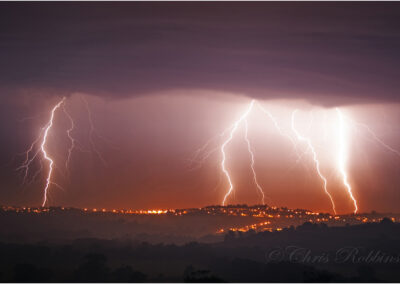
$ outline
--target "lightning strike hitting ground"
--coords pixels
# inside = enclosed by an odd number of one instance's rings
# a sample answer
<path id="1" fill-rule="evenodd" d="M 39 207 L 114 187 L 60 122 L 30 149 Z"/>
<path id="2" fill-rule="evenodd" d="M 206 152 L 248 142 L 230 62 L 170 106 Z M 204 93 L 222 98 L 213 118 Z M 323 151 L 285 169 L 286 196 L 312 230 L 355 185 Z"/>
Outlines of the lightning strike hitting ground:
<path id="1" fill-rule="evenodd" d="M 226 202 L 226 200 L 232 192 L 234 187 L 228 170 L 227 171 L 225 163 L 226 161 L 226 157 L 225 148 L 230 142 L 232 140 L 235 133 L 239 125 L 248 115 L 252 109 L 254 105 L 255 101 L 253 99 L 247 109 L 237 121 L 231 126 L 229 136 L 221 146 L 222 161 L 221 162 L 221 168 L 229 184 L 229 186 L 228 190 L 223 199 L 222 205 L 224 206 Z"/>
<path id="2" fill-rule="evenodd" d="M 48 161 L 49 165 L 49 169 L 47 175 L 45 188 L 44 186 L 44 193 L 42 205 L 44 207 L 47 201 L 47 196 L 49 187 L 52 183 L 51 179 L 53 170 L 53 166 L 54 162 L 50 156 L 48 154 L 46 149 L 46 145 L 48 134 L 52 127 L 55 113 L 60 106 L 64 103 L 65 99 L 65 96 L 59 103 L 54 106 L 51 112 L 51 114 L 50 119 L 48 123 L 45 127 L 43 138 L 40 148 L 42 152 L 43 156 L 44 159 Z"/>
<path id="3" fill-rule="evenodd" d="M 66 99 L 64 96 L 52 109 L 50 113 L 50 118 L 46 125 L 42 127 L 38 137 L 36 139 L 30 146 L 27 151 L 23 153 L 25 159 L 22 164 L 16 169 L 23 171 L 23 184 L 33 182 L 43 169 L 43 160 L 47 161 L 49 168 L 46 177 L 46 183 L 44 189 L 44 194 L 42 204 L 42 206 L 45 206 L 47 202 L 48 188 L 52 185 L 56 186 L 62 189 L 64 189 L 52 180 L 52 176 L 54 168 L 54 161 L 47 151 L 47 143 L 48 136 L 52 128 L 55 115 L 58 109 L 62 108 L 65 115 L 70 123 L 70 127 L 66 130 L 67 136 L 70 141 L 70 146 L 68 150 L 67 158 L 65 164 L 65 168 L 68 170 L 72 154 L 75 149 L 77 149 L 83 152 L 89 152 L 84 150 L 79 141 L 72 136 L 75 126 L 74 120 L 67 110 L 66 107 Z M 82 98 L 86 103 L 89 117 L 90 129 L 90 142 L 94 152 L 98 155 L 101 160 L 105 162 L 100 153 L 95 146 L 93 140 L 93 136 L 95 132 L 92 119 L 91 114 L 86 101 Z M 43 159 L 40 159 L 40 168 L 36 170 L 29 182 L 27 182 L 28 175 L 32 162 L 38 158 L 40 152 Z"/>
<path id="4" fill-rule="evenodd" d="M 325 192 L 329 198 L 331 202 L 333 211 L 335 211 L 334 212 L 336 216 L 336 210 L 334 201 L 330 193 L 328 192 L 327 187 L 327 180 L 320 170 L 320 162 L 319 162 L 317 154 L 314 148 L 310 139 L 303 136 L 299 133 L 295 126 L 295 115 L 298 110 L 294 110 L 292 113 L 292 119 L 291 121 L 292 129 L 299 141 L 301 141 L 305 142 L 309 150 L 311 151 L 317 173 L 323 182 L 323 187 Z"/>
<path id="5" fill-rule="evenodd" d="M 262 198 L 262 203 L 265 204 L 265 194 L 257 179 L 257 175 L 255 169 L 255 156 L 248 138 L 248 122 L 247 117 L 254 109 L 255 104 L 272 122 L 274 127 L 281 136 L 287 138 L 291 143 L 297 155 L 297 163 L 302 160 L 302 156 L 311 154 L 314 164 L 315 170 L 323 183 L 323 188 L 325 193 L 329 198 L 334 213 L 337 214 L 335 204 L 332 196 L 327 188 L 328 184 L 327 179 L 321 172 L 320 163 L 316 149 L 317 146 L 312 143 L 311 138 L 303 136 L 298 130 L 295 125 L 296 114 L 298 110 L 293 110 L 291 118 L 291 129 L 294 134 L 295 138 L 283 130 L 280 126 L 276 118 L 257 101 L 253 99 L 243 114 L 230 127 L 226 128 L 223 132 L 207 141 L 204 145 L 195 152 L 193 159 L 191 159 L 191 163 L 197 163 L 196 168 L 202 166 L 205 160 L 211 156 L 219 148 L 214 148 L 210 150 L 207 148 L 219 137 L 225 137 L 219 149 L 222 155 L 220 165 L 222 170 L 221 172 L 225 177 L 228 182 L 229 186 L 227 191 L 223 198 L 222 205 L 226 204 L 228 198 L 234 190 L 234 185 L 230 174 L 226 164 L 226 147 L 232 140 L 239 126 L 244 122 L 245 138 L 247 145 L 247 149 L 251 158 L 251 168 L 254 182 Z M 348 175 L 346 167 L 348 157 L 347 148 L 347 139 L 346 119 L 354 125 L 362 126 L 372 136 L 373 140 L 386 149 L 394 153 L 400 157 L 400 151 L 391 147 L 381 140 L 367 125 L 356 122 L 347 117 L 337 108 L 336 111 L 339 118 L 338 129 L 338 144 L 337 163 L 336 167 L 342 177 L 343 183 L 350 197 L 354 204 L 354 213 L 358 212 L 357 202 L 352 192 L 352 188 L 348 180 Z M 322 137 L 325 143 L 328 139 L 327 112 L 324 112 Z M 298 145 L 299 141 L 305 143 L 307 147 L 304 151 L 299 152 Z M 311 129 L 314 118 L 312 111 L 309 127 L 307 128 Z"/>
<path id="6" fill-rule="evenodd" d="M 219 149 L 218 148 L 214 148 L 210 150 L 207 150 L 208 146 L 215 140 L 219 137 L 224 137 L 228 132 L 229 135 L 219 148 L 223 155 L 221 164 L 222 172 L 225 176 L 228 181 L 229 185 L 229 189 L 224 198 L 223 204 L 225 204 L 227 197 L 231 194 L 233 190 L 233 186 L 231 178 L 227 169 L 226 170 L 225 161 L 226 157 L 225 152 L 225 146 L 233 139 L 233 135 L 243 120 L 246 120 L 245 131 L 245 138 L 248 145 L 248 150 L 251 156 L 252 160 L 251 166 L 254 180 L 256 184 L 258 190 L 261 194 L 262 198 L 262 203 L 265 204 L 265 195 L 262 188 L 257 180 L 256 172 L 254 168 L 254 154 L 249 143 L 250 143 L 247 137 L 247 129 L 248 127 L 246 118 L 250 112 L 254 109 L 254 105 L 257 104 L 258 108 L 271 120 L 274 126 L 278 132 L 281 136 L 287 138 L 291 142 L 298 158 L 298 162 L 301 159 L 302 155 L 298 153 L 296 141 L 280 127 L 276 118 L 257 101 L 256 100 L 252 100 L 246 112 L 234 124 L 227 128 L 221 133 L 215 137 L 208 140 L 202 147 L 195 151 L 194 156 L 190 161 L 192 164 L 195 163 L 198 165 L 190 169 L 192 170 L 201 167 L 206 159 L 213 153 Z"/>
<path id="7" fill-rule="evenodd" d="M 37 158 L 39 153 L 41 153 L 44 160 L 48 161 L 49 168 L 47 173 L 45 186 L 44 188 L 42 206 L 46 206 L 48 191 L 50 185 L 55 185 L 61 188 L 58 184 L 54 183 L 51 179 L 52 177 L 54 161 L 50 156 L 46 148 L 47 144 L 47 139 L 50 131 L 53 126 L 53 123 L 56 111 L 61 107 L 64 107 L 65 102 L 66 98 L 64 96 L 52 109 L 50 113 L 50 117 L 47 123 L 41 130 L 39 135 L 37 139 L 33 142 L 25 153 L 25 160 L 21 166 L 16 169 L 19 170 L 24 170 L 24 174 L 23 183 L 25 183 L 27 178 L 30 166 L 35 159 Z M 42 160 L 40 160 L 40 167 L 34 174 L 31 180 L 32 183 L 41 172 L 42 172 L 43 168 Z M 37 144 L 41 144 L 35 151 L 31 158 L 30 155 L 34 150 Z M 69 132 L 67 132 L 69 137 L 71 138 Z"/>
<path id="8" fill-rule="evenodd" d="M 348 180 L 347 167 L 347 161 L 348 157 L 346 141 L 347 141 L 347 132 L 344 115 L 342 113 L 339 108 L 335 108 L 339 119 L 338 128 L 338 140 L 339 148 L 337 158 L 338 156 L 337 166 L 338 164 L 338 169 L 342 177 L 344 186 L 345 186 L 351 199 L 352 199 L 354 206 L 354 215 L 358 210 L 357 202 L 353 195 L 351 186 Z"/>
<path id="9" fill-rule="evenodd" d="M 245 135 L 244 137 L 246 141 L 249 153 L 250 153 L 251 161 L 251 168 L 253 175 L 253 179 L 255 184 L 261 195 L 262 200 L 262 204 L 265 205 L 265 195 L 262 188 L 258 182 L 256 172 L 254 167 L 255 163 L 254 154 L 251 147 L 250 141 L 248 138 L 248 124 L 247 119 L 244 120 L 245 124 Z"/>

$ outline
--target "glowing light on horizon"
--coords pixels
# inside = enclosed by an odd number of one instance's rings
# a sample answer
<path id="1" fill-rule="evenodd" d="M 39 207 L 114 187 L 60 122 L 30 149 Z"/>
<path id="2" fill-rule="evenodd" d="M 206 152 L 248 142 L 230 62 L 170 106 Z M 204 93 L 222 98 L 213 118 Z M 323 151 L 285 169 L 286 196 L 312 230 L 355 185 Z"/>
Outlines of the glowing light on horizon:
<path id="1" fill-rule="evenodd" d="M 348 141 L 346 125 L 345 124 L 344 116 L 338 107 L 336 110 L 339 120 L 338 127 L 338 140 L 339 148 L 337 156 L 338 160 L 338 169 L 342 177 L 343 183 L 349 195 L 353 202 L 354 206 L 354 214 L 358 212 L 358 207 L 357 202 L 353 195 L 351 186 L 348 180 L 347 168 L 347 164 L 348 154 L 347 149 L 348 147 L 346 142 Z"/>
<path id="2" fill-rule="evenodd" d="M 322 173 L 320 169 L 320 162 L 318 158 L 318 156 L 315 149 L 312 144 L 311 139 L 303 136 L 299 133 L 295 126 L 295 115 L 298 110 L 297 109 L 292 112 L 291 126 L 293 131 L 297 137 L 299 141 L 302 141 L 306 143 L 308 149 L 311 151 L 313 160 L 315 165 L 316 171 L 319 176 L 323 182 L 323 188 L 326 194 L 329 198 L 331 202 L 332 208 L 335 214 L 336 214 L 336 209 L 334 201 L 330 193 L 328 192 L 327 187 L 327 180 L 325 176 Z"/>

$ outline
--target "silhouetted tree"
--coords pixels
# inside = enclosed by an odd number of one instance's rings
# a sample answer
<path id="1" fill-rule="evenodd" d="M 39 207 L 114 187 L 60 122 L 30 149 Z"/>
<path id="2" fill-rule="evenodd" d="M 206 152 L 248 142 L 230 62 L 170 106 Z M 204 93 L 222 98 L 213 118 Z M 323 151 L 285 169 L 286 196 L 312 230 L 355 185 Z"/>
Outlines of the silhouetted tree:
<path id="1" fill-rule="evenodd" d="M 357 269 L 358 273 L 358 278 L 355 280 L 358 282 L 379 282 L 375 275 L 375 270 L 372 268 L 374 267 L 363 265 L 365 266 L 361 266 Z"/>
<path id="2" fill-rule="evenodd" d="M 184 272 L 184 282 L 189 283 L 217 283 L 226 282 L 222 280 L 222 279 L 211 274 L 211 271 L 207 270 L 195 270 L 193 266 L 191 265 L 187 267 L 186 268 Z"/>
<path id="3" fill-rule="evenodd" d="M 145 282 L 147 278 L 147 277 L 144 273 L 137 271 L 133 270 L 131 266 L 124 266 L 117 269 L 112 273 L 111 278 L 112 282 L 118 282 L 122 283 L 131 282 L 129 283 Z"/>
<path id="4" fill-rule="evenodd" d="M 109 277 L 109 269 L 106 265 L 107 259 L 104 255 L 98 254 L 89 254 L 85 256 L 86 262 L 75 271 L 75 277 L 77 281 L 84 282 L 107 282 Z"/>
<path id="5" fill-rule="evenodd" d="M 386 217 L 384 217 L 380 222 L 381 225 L 392 225 L 393 223 L 394 222 L 390 219 Z"/>
<path id="6" fill-rule="evenodd" d="M 14 270 L 14 279 L 12 279 L 16 282 L 47 282 L 51 281 L 52 275 L 52 271 L 48 269 L 40 269 L 35 266 L 35 265 L 28 263 L 20 263 L 15 265 Z"/>
<path id="7" fill-rule="evenodd" d="M 236 232 L 231 230 L 227 231 L 229 232 L 224 236 L 224 241 L 227 241 L 235 239 L 236 235 Z"/>

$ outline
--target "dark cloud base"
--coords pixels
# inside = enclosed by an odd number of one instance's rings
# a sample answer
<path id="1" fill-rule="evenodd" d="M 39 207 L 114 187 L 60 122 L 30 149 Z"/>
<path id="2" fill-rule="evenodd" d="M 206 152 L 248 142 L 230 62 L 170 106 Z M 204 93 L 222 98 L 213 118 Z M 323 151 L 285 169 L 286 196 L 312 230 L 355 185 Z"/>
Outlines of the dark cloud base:
<path id="1" fill-rule="evenodd" d="M 50 93 L 65 94 L 76 92 L 84 92 L 110 98 L 144 95 L 175 88 L 221 90 L 227 92 L 241 93 L 260 98 L 306 98 L 320 104 L 334 104 L 373 101 L 397 101 L 399 87 L 400 3 L 346 3 L 244 2 L 185 3 L 179 2 L 81 3 L 0 3 L 0 82 L 5 94 L 12 94 L 21 90 L 45 90 Z"/>

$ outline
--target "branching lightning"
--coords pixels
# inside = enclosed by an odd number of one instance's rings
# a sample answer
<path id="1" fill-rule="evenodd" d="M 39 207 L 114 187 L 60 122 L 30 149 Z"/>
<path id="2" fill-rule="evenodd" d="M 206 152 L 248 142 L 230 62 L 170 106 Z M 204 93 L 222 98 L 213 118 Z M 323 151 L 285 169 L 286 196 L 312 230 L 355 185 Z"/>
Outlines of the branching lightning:
<path id="1" fill-rule="evenodd" d="M 244 120 L 245 124 L 245 137 L 244 135 L 247 144 L 248 150 L 250 154 L 251 160 L 251 168 L 253 176 L 254 183 L 255 183 L 257 188 L 259 191 L 262 198 L 262 203 L 264 206 L 265 202 L 265 196 L 264 192 L 262 188 L 258 182 L 256 172 L 254 167 L 255 163 L 254 154 L 251 146 L 250 141 L 248 138 L 248 124 L 247 119 Z"/>
<path id="2" fill-rule="evenodd" d="M 98 149 L 97 148 L 96 144 L 94 142 L 94 136 L 101 138 L 97 133 L 93 123 L 92 114 L 89 107 L 87 100 L 82 97 L 80 98 L 84 101 L 85 105 L 88 115 L 89 125 L 90 123 L 89 139 L 93 153 L 94 151 L 98 157 L 105 167 L 108 165 Z"/>
<path id="3" fill-rule="evenodd" d="M 40 148 L 42 152 L 43 156 L 44 159 L 48 161 L 49 165 L 49 169 L 47 174 L 46 183 L 44 189 L 43 199 L 42 206 L 46 206 L 45 205 L 47 201 L 47 196 L 49 187 L 52 183 L 51 179 L 53 171 L 53 166 L 54 162 L 47 152 L 46 147 L 46 145 L 48 134 L 51 129 L 53 125 L 54 117 L 55 113 L 65 101 L 65 96 L 60 102 L 55 105 L 52 110 L 51 113 L 50 119 L 48 123 L 45 127 L 43 138 Z"/>
<path id="4" fill-rule="evenodd" d="M 355 125 L 361 126 L 363 128 L 368 132 L 375 142 L 376 142 L 384 148 L 400 157 L 400 151 L 397 150 L 387 144 L 381 139 L 377 136 L 375 132 L 367 125 L 363 123 L 357 122 L 347 117 L 342 114 L 342 117 L 351 122 Z"/>
<path id="5" fill-rule="evenodd" d="M 266 115 L 268 116 L 268 117 L 273 123 L 275 127 L 280 135 L 286 138 L 292 143 L 293 147 L 297 154 L 297 145 L 292 137 L 283 131 L 281 127 L 279 125 L 275 117 L 268 111 L 257 101 L 257 105 L 262 112 Z"/>
<path id="6" fill-rule="evenodd" d="M 207 141 L 206 142 L 203 146 L 196 150 L 193 155 L 189 160 L 189 170 L 194 170 L 200 168 L 204 163 L 214 152 L 218 151 L 219 147 L 215 147 L 211 150 L 207 150 L 207 149 L 212 142 L 218 137 L 218 138 L 224 136 L 224 132 L 220 134 L 215 137 L 213 137 Z M 195 164 L 195 166 L 191 165 Z"/>
<path id="7" fill-rule="evenodd" d="M 253 99 L 247 109 L 242 115 L 232 126 L 228 137 L 225 141 L 221 146 L 220 150 L 221 150 L 222 157 L 221 166 L 222 171 L 226 177 L 227 180 L 229 184 L 229 186 L 228 190 L 223 199 L 222 205 L 224 206 L 228 197 L 232 193 L 234 186 L 228 170 L 227 170 L 225 162 L 226 162 L 226 157 L 225 148 L 231 141 L 240 123 L 244 120 L 245 120 L 248 115 L 252 109 L 254 105 L 254 101 Z"/>
<path id="8" fill-rule="evenodd" d="M 39 135 L 35 141 L 33 142 L 25 153 L 25 160 L 21 166 L 16 169 L 19 170 L 23 170 L 24 174 L 23 183 L 25 183 L 28 175 L 29 168 L 33 161 L 37 158 L 39 153 L 41 153 L 44 160 L 48 162 L 49 167 L 46 178 L 46 182 L 44 188 L 42 206 L 46 205 L 49 186 L 53 184 L 57 185 L 51 180 L 53 172 L 54 167 L 54 162 L 48 152 L 47 147 L 47 141 L 49 133 L 53 125 L 55 114 L 60 107 L 64 105 L 65 101 L 65 97 L 63 97 L 52 109 L 50 113 L 50 117 L 47 123 L 41 130 Z M 39 174 L 43 168 L 42 162 L 40 160 L 40 167 L 34 174 L 31 181 L 34 181 Z M 41 145 L 35 150 L 34 150 L 37 144 Z M 30 156 L 33 151 L 34 153 L 31 158 Z"/>
<path id="9" fill-rule="evenodd" d="M 337 164 L 338 162 L 338 169 L 342 177 L 344 186 L 345 186 L 351 199 L 352 199 L 354 206 L 354 215 L 358 210 L 357 202 L 353 195 L 351 185 L 349 184 L 347 170 L 347 157 L 348 157 L 346 141 L 347 141 L 347 133 L 344 116 L 338 107 L 336 109 L 339 121 L 338 128 L 338 142 L 339 148 L 337 157 L 338 159 Z"/>
<path id="10" fill-rule="evenodd" d="M 30 146 L 27 151 L 23 153 L 25 155 L 25 159 L 21 166 L 20 166 L 16 169 L 17 171 L 22 170 L 23 170 L 24 174 L 22 184 L 25 184 L 28 174 L 30 165 L 36 158 L 40 151 L 40 148 L 36 149 L 32 157 L 30 157 L 30 152 L 31 154 L 34 150 L 35 146 L 40 140 L 42 136 L 43 128 L 39 135 L 37 138 Z"/>
<path id="11" fill-rule="evenodd" d="M 70 122 L 70 128 L 66 131 L 68 138 L 69 138 L 71 143 L 69 148 L 67 158 L 65 164 L 65 168 L 68 169 L 69 167 L 69 163 L 71 159 L 71 156 L 76 144 L 76 140 L 72 137 L 71 132 L 74 130 L 75 126 L 74 122 L 70 114 L 68 113 L 64 103 L 63 108 L 63 110 L 66 116 Z"/>
<path id="12" fill-rule="evenodd" d="M 226 148 L 233 139 L 239 127 L 243 121 L 245 134 L 244 133 L 248 151 L 250 155 L 251 159 L 250 167 L 253 175 L 253 180 L 262 198 L 263 205 L 266 197 L 262 187 L 258 181 L 255 166 L 255 155 L 248 137 L 248 117 L 251 112 L 256 109 L 255 106 L 272 122 L 272 124 L 279 134 L 290 141 L 297 156 L 296 164 L 300 162 L 305 155 L 311 155 L 315 170 L 323 185 L 324 192 L 329 198 L 332 207 L 332 211 L 336 214 L 336 205 L 332 195 L 328 190 L 328 180 L 321 170 L 321 161 L 317 150 L 319 146 L 314 144 L 310 137 L 307 137 L 300 133 L 295 124 L 297 110 L 293 111 L 291 117 L 291 133 L 289 133 L 282 128 L 275 117 L 256 100 L 252 100 L 249 105 L 239 118 L 229 127 L 222 132 L 219 137 L 224 138 L 219 148 L 222 157 L 220 162 L 221 172 L 228 182 L 228 188 L 223 198 L 222 205 L 226 204 L 229 197 L 234 190 L 234 185 L 232 177 L 227 167 L 227 157 Z M 346 190 L 354 205 L 354 214 L 358 211 L 357 201 L 354 196 L 352 191 L 352 187 L 348 179 L 347 165 L 348 155 L 347 145 L 349 137 L 346 122 L 350 122 L 351 125 L 360 126 L 366 130 L 373 140 L 384 148 L 400 157 L 400 152 L 387 144 L 375 134 L 369 126 L 352 120 L 345 116 L 337 107 L 336 112 L 340 122 L 335 124 L 338 132 L 336 143 L 337 147 L 335 167 L 341 176 L 342 182 Z M 207 141 L 202 147 L 197 150 L 191 162 L 196 163 L 199 168 L 218 148 L 209 148 L 214 142 L 218 136 L 216 136 Z M 325 143 L 329 143 L 328 136 L 329 135 L 328 116 L 326 110 L 322 119 L 323 131 L 321 134 L 321 138 Z M 311 111 L 311 117 L 308 129 L 311 130 L 313 125 L 314 120 L 313 111 Z M 306 149 L 300 151 L 298 146 L 300 142 L 305 143 Z"/>
<path id="13" fill-rule="evenodd" d="M 53 185 L 63 189 L 60 185 L 54 182 L 52 178 L 55 166 L 55 162 L 48 150 L 48 138 L 54 125 L 54 119 L 57 111 L 62 108 L 65 115 L 69 121 L 70 125 L 66 132 L 67 136 L 70 141 L 70 143 L 65 164 L 65 168 L 68 170 L 69 165 L 73 151 L 76 149 L 83 151 L 79 142 L 71 135 L 75 128 L 74 120 L 67 110 L 65 105 L 66 103 L 66 98 L 64 97 L 50 110 L 50 118 L 44 127 L 42 127 L 38 136 L 24 153 L 25 158 L 21 166 L 18 167 L 17 170 L 23 171 L 23 184 L 33 182 L 36 178 L 43 170 L 43 161 L 46 161 L 48 165 L 48 170 L 45 179 L 45 183 L 43 191 L 42 206 L 46 206 L 48 199 L 48 194 L 50 186 Z M 31 179 L 27 182 L 29 171 L 33 162 L 41 156 L 42 159 L 39 158 L 40 166 L 34 173 Z M 90 139 L 91 145 L 94 146 L 93 137 L 94 129 L 90 111 L 88 110 L 89 115 L 90 131 L 91 138 Z M 99 151 L 94 147 L 94 151 L 101 157 Z"/>
<path id="14" fill-rule="evenodd" d="M 333 211 L 336 215 L 336 210 L 334 201 L 330 193 L 328 192 L 327 187 L 327 180 L 323 174 L 321 173 L 320 166 L 320 162 L 319 162 L 317 154 L 313 146 L 310 138 L 307 138 L 301 135 L 298 131 L 295 126 L 295 118 L 296 112 L 299 110 L 294 110 L 292 113 L 292 119 L 291 121 L 292 129 L 299 141 L 302 141 L 306 143 L 308 149 L 311 151 L 315 166 L 316 170 L 316 171 L 323 182 L 323 187 L 325 192 L 329 198 L 331 202 Z"/>
<path id="15" fill-rule="evenodd" d="M 234 138 L 239 128 L 243 126 L 245 140 L 250 157 L 250 167 L 254 183 L 260 196 L 262 204 L 265 204 L 266 195 L 258 179 L 255 167 L 255 153 L 249 138 L 249 115 L 256 109 L 265 114 L 279 134 L 290 141 L 297 156 L 298 163 L 304 155 L 310 154 L 315 171 L 322 182 L 324 191 L 330 200 L 333 212 L 337 214 L 334 200 L 328 189 L 328 180 L 322 172 L 318 146 L 313 142 L 312 137 L 300 132 L 296 125 L 296 117 L 297 109 L 292 112 L 291 119 L 291 129 L 283 129 L 276 118 L 256 100 L 251 100 L 248 106 L 235 122 L 222 132 L 209 140 L 200 148 L 196 152 L 191 162 L 201 166 L 211 155 L 219 150 L 221 157 L 219 166 L 221 167 L 220 178 L 226 177 L 227 188 L 222 201 L 223 207 L 235 189 L 233 179 L 227 164 L 227 148 Z M 23 173 L 23 184 L 32 183 L 43 170 L 47 169 L 43 191 L 42 207 L 48 203 L 49 188 L 53 185 L 61 188 L 53 179 L 55 164 L 54 155 L 48 151 L 49 138 L 51 131 L 55 128 L 54 121 L 58 111 L 62 110 L 70 123 L 66 131 L 66 136 L 70 140 L 64 167 L 68 170 L 73 152 L 77 149 L 81 149 L 79 141 L 74 138 L 75 122 L 66 107 L 66 98 L 64 97 L 51 109 L 49 119 L 45 126 L 41 128 L 38 136 L 24 153 L 24 161 L 17 169 Z M 348 134 L 348 125 L 355 125 L 363 127 L 376 143 L 400 157 L 400 152 L 387 144 L 375 134 L 369 126 L 352 120 L 343 114 L 340 109 L 336 108 L 337 121 L 335 125 L 337 132 L 337 140 L 335 140 L 337 147 L 335 169 L 339 172 L 343 185 L 354 205 L 354 214 L 358 211 L 358 203 L 353 194 L 353 190 L 349 181 L 348 166 L 349 153 L 348 146 L 349 139 Z M 85 106 L 87 111 L 89 126 L 88 136 L 91 149 L 106 167 L 106 162 L 95 143 L 94 138 L 103 138 L 97 133 L 93 123 L 92 115 L 87 101 L 82 97 Z M 327 116 L 324 112 L 323 124 L 324 128 L 321 137 L 326 143 L 328 139 Z M 38 159 L 41 167 L 32 174 L 30 168 L 33 162 Z M 298 147 L 301 142 L 307 147 L 300 153 Z M 214 143 L 220 144 L 215 147 Z"/>
<path id="16" fill-rule="evenodd" d="M 226 155 L 225 148 L 230 143 L 233 138 L 235 133 L 243 121 L 244 123 L 246 145 L 251 158 L 251 162 L 250 166 L 252 171 L 254 181 L 261 196 L 261 202 L 265 205 L 265 194 L 257 179 L 257 175 L 254 167 L 255 161 L 255 156 L 248 138 L 248 125 L 247 118 L 254 108 L 255 104 L 257 104 L 258 109 L 268 117 L 272 122 L 278 133 L 283 137 L 287 138 L 291 143 L 297 155 L 299 161 L 302 156 L 298 153 L 296 141 L 280 127 L 277 119 L 256 100 L 252 100 L 249 105 L 249 106 L 239 119 L 217 136 L 210 139 L 200 148 L 195 152 L 194 157 L 189 161 L 192 163 L 196 162 L 198 166 L 193 168 L 201 166 L 207 158 L 218 149 L 217 147 L 207 151 L 208 146 L 218 137 L 225 137 L 228 132 L 228 135 L 219 148 L 221 152 L 222 153 L 221 168 L 224 175 L 229 185 L 227 192 L 223 199 L 222 204 L 225 205 L 227 199 L 233 191 L 234 187 L 230 174 L 226 167 Z"/>

